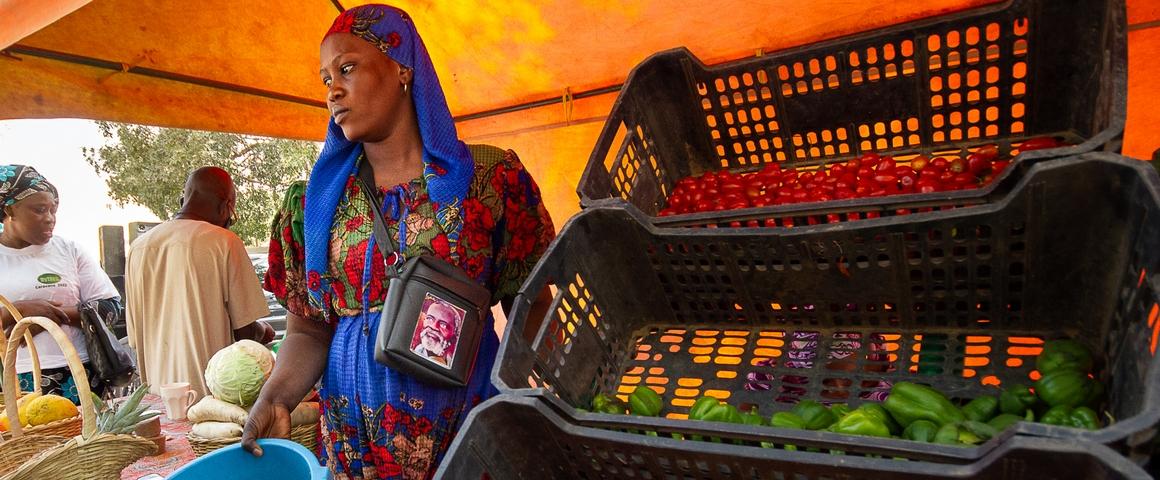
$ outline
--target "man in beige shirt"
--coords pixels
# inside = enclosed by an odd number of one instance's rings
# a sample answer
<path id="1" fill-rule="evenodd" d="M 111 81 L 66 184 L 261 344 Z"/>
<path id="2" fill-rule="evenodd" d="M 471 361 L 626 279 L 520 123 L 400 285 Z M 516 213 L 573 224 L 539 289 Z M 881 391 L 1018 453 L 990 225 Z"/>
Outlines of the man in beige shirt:
<path id="1" fill-rule="evenodd" d="M 181 208 L 172 219 L 157 226 L 133 242 L 127 255 L 126 271 L 127 323 L 130 343 L 136 350 L 143 382 L 150 384 L 152 393 L 158 393 L 161 385 L 174 382 L 187 382 L 201 395 L 209 394 L 204 379 L 204 370 L 212 354 L 238 340 L 251 339 L 265 344 L 273 340 L 274 331 L 268 324 L 255 320 L 270 314 L 254 269 L 240 237 L 227 229 L 233 221 L 236 192 L 229 174 L 218 167 L 202 167 L 191 173 L 185 186 Z"/>

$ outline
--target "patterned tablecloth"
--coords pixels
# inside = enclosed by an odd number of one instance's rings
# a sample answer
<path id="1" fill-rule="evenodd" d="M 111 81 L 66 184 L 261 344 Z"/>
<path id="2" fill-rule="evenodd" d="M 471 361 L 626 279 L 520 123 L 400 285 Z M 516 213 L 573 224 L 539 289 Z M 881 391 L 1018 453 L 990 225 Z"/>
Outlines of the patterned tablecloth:
<path id="1" fill-rule="evenodd" d="M 190 431 L 191 425 L 187 420 L 174 421 L 164 415 L 165 408 L 159 395 L 147 394 L 142 401 L 163 412 L 161 418 L 162 433 L 166 438 L 166 447 L 164 452 L 154 456 L 145 457 L 124 469 L 121 474 L 121 480 L 137 480 L 150 474 L 157 474 L 163 477 L 167 476 L 180 467 L 192 461 L 196 458 L 186 438 L 186 434 Z"/>

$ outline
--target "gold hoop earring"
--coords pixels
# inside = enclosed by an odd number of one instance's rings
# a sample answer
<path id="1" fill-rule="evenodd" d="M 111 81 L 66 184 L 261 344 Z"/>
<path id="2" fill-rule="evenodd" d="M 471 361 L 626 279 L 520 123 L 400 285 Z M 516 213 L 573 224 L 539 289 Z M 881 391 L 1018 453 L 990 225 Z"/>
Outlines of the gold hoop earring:
<path id="1" fill-rule="evenodd" d="M 408 94 L 409 92 L 409 83 L 403 83 L 403 89 L 402 89 L 404 94 Z"/>

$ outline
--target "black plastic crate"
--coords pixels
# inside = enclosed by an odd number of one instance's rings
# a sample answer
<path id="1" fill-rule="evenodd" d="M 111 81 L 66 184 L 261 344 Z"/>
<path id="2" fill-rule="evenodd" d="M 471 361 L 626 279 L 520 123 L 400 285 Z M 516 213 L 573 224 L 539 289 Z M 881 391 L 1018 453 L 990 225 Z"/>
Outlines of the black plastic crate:
<path id="1" fill-rule="evenodd" d="M 1014 438 L 970 465 L 950 465 L 892 459 L 839 456 L 823 453 L 795 452 L 704 442 L 689 442 L 657 437 L 641 441 L 640 436 L 572 425 L 534 397 L 499 396 L 472 410 L 434 477 L 442 479 L 705 479 L 799 480 L 944 478 L 949 479 L 1150 479 L 1141 469 L 1104 446 L 1085 442 L 1026 437 Z"/>
<path id="2" fill-rule="evenodd" d="M 1018 144 L 1026 138 L 1049 135 L 1071 141 L 1075 146 L 1019 154 L 1015 162 L 1077 154 L 1095 150 L 1119 151 L 1126 109 L 1126 17 L 1123 0 L 1016 0 L 781 51 L 750 59 L 707 67 L 684 48 L 657 53 L 632 70 L 605 124 L 577 189 L 583 208 L 593 207 L 602 199 L 621 199 L 654 216 L 664 207 L 677 179 L 716 170 L 751 171 L 773 162 L 789 167 L 824 165 L 870 151 L 894 155 L 964 153 L 979 145 L 995 143 L 1003 154 L 1018 154 Z M 728 226 L 738 215 L 761 219 L 753 210 L 657 218 L 662 222 Z M 979 197 L 980 193 L 969 190 L 951 193 L 950 200 Z M 945 195 L 907 195 L 946 203 Z M 871 206 L 896 200 L 862 199 Z"/>
<path id="3" fill-rule="evenodd" d="M 696 423 L 680 420 L 696 398 L 709 392 L 736 405 L 756 405 L 764 416 L 789 408 L 799 399 L 856 404 L 877 399 L 897 380 L 930 383 L 959 400 L 996 392 L 993 384 L 1030 383 L 1042 340 L 1071 337 L 1088 345 L 1101 361 L 1099 378 L 1108 389 L 1108 410 L 1118 422 L 1095 432 L 1021 423 L 1020 433 L 1094 441 L 1138 459 L 1149 452 L 1160 416 L 1160 372 L 1155 355 L 1160 308 L 1160 176 L 1146 163 L 1101 152 L 1036 163 L 1005 198 L 969 208 L 803 228 L 700 230 L 658 228 L 636 209 L 600 208 L 585 210 L 568 223 L 524 284 L 512 315 L 492 380 L 502 391 L 555 397 L 570 407 L 587 407 L 596 393 L 626 394 L 641 383 L 661 390 L 670 419 L 606 415 L 561 409 L 570 420 L 599 421 L 608 428 L 676 431 Z M 879 452 L 913 450 L 900 456 L 962 462 L 986 454 L 986 447 L 928 450 L 908 441 L 859 439 Z M 532 345 L 510 331 L 523 332 L 530 300 L 552 283 L 553 303 Z M 724 426 L 725 431 L 748 432 L 739 426 Z"/>

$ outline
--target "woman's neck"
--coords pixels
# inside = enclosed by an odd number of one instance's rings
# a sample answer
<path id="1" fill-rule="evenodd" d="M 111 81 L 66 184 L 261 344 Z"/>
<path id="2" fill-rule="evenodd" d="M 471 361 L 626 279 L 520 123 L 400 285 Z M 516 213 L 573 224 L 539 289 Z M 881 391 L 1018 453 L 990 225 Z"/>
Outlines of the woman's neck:
<path id="1" fill-rule="evenodd" d="M 387 187 L 410 180 L 420 175 L 423 169 L 423 148 L 421 139 L 416 128 L 412 124 L 394 132 L 390 137 L 380 142 L 364 143 L 364 152 L 375 173 L 376 185 Z"/>
<path id="2" fill-rule="evenodd" d="M 23 240 L 10 233 L 11 229 L 6 227 L 0 234 L 0 244 L 13 249 L 24 249 L 32 244 Z"/>

